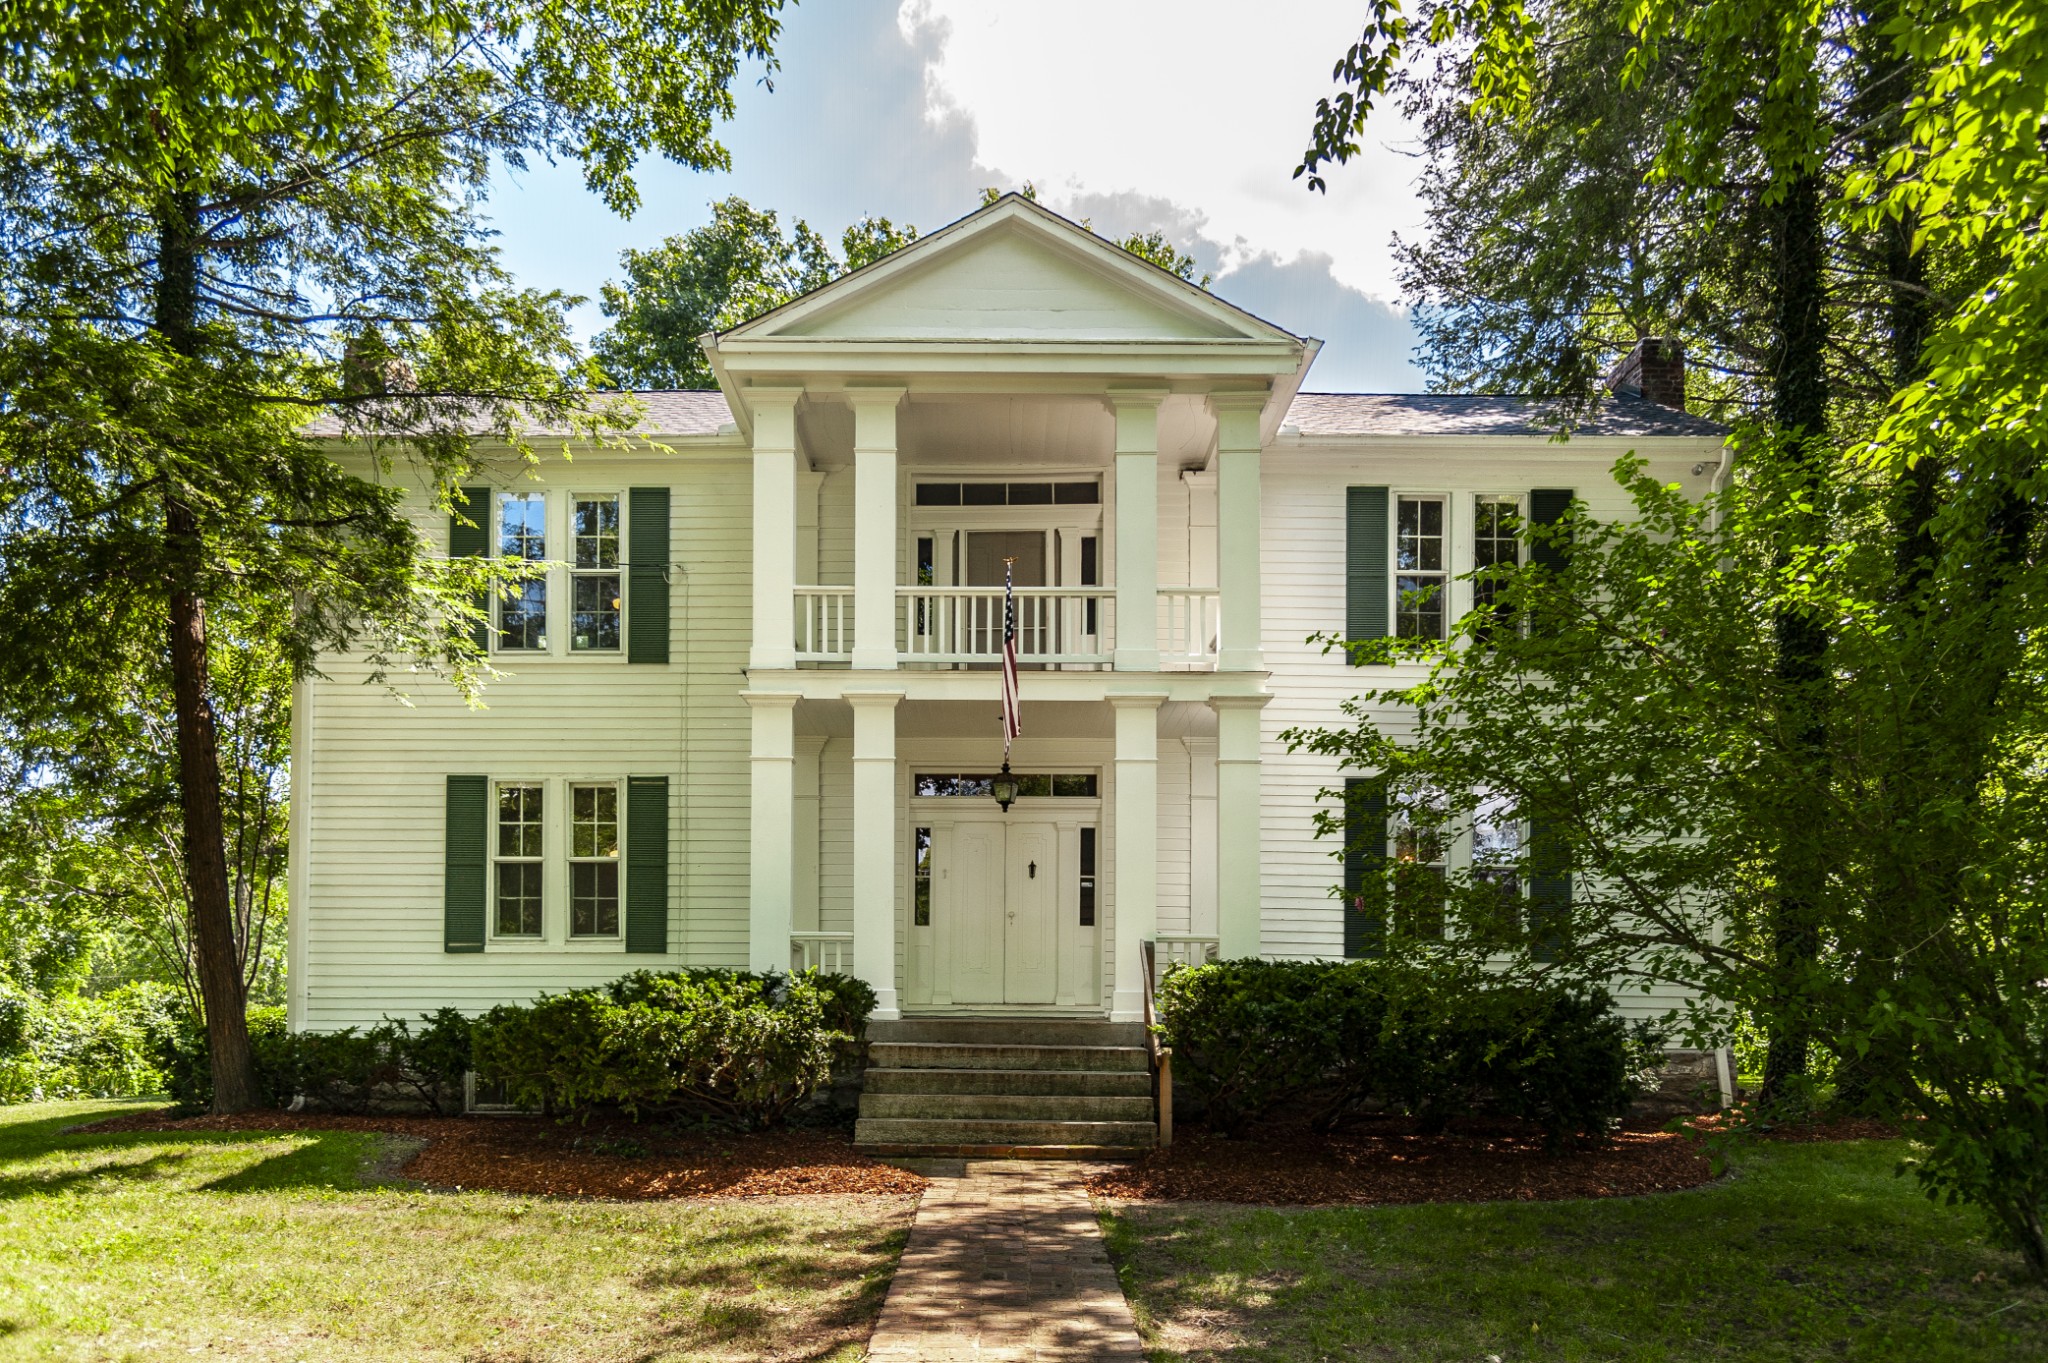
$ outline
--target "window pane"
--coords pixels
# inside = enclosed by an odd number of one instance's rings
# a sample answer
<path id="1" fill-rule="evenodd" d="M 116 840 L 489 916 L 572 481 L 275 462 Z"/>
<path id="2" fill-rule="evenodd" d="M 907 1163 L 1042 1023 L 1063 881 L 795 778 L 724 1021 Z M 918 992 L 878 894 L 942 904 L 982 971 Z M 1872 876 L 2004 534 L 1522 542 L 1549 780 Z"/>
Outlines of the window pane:
<path id="1" fill-rule="evenodd" d="M 1099 487 L 1095 482 L 1084 483 L 1060 483 L 1055 486 L 1055 501 L 1062 505 L 1091 505 L 1099 503 Z"/>
<path id="2" fill-rule="evenodd" d="M 500 554 L 535 561 L 546 559 L 545 528 L 545 494 L 536 493 L 505 493 L 500 496 Z"/>
<path id="3" fill-rule="evenodd" d="M 500 593 L 499 648 L 507 650 L 545 650 L 547 646 L 546 625 L 546 584 L 543 579 L 511 585 Z"/>
<path id="4" fill-rule="evenodd" d="M 572 648 L 578 651 L 616 651 L 620 646 L 620 577 L 615 574 L 577 574 L 573 580 Z"/>
<path id="5" fill-rule="evenodd" d="M 961 486 L 961 504 L 967 506 L 1000 506 L 1006 504 L 1006 489 L 1003 483 L 968 483 Z"/>
<path id="6" fill-rule="evenodd" d="M 929 827 L 914 828 L 913 849 L 913 925 L 923 927 L 931 924 L 931 871 L 932 831 Z"/>
<path id="7" fill-rule="evenodd" d="M 1079 829 L 1080 846 L 1079 865 L 1080 873 L 1078 926 L 1093 927 L 1096 922 L 1097 862 L 1097 829 L 1090 827 Z"/>
<path id="8" fill-rule="evenodd" d="M 1098 795 L 1098 777 L 1093 774 L 1069 774 L 1053 776 L 1053 795 L 1063 797 L 1094 797 Z"/>
<path id="9" fill-rule="evenodd" d="M 579 858 L 616 858 L 618 854 L 617 788 L 610 785 L 572 787 L 571 856 Z"/>
<path id="10" fill-rule="evenodd" d="M 1439 572 L 1444 570 L 1443 503 L 1441 499 L 1400 498 L 1398 502 L 1395 568 L 1401 570 Z"/>
<path id="11" fill-rule="evenodd" d="M 960 504 L 960 484 L 919 483 L 916 488 L 915 502 L 918 506 L 956 506 Z"/>
<path id="12" fill-rule="evenodd" d="M 541 855 L 542 815 L 542 788 L 531 786 L 504 786 L 499 789 L 499 824 L 498 855 L 502 857 L 537 857 Z"/>
<path id="13" fill-rule="evenodd" d="M 497 901 L 496 906 L 497 934 L 510 936 L 537 935 L 541 932 L 541 893 L 542 867 L 536 863 L 499 863 L 497 870 Z"/>
<path id="14" fill-rule="evenodd" d="M 1443 634 L 1443 583 L 1441 578 L 1403 575 L 1397 578 L 1396 635 L 1402 638 L 1441 638 Z"/>
<path id="15" fill-rule="evenodd" d="M 619 567 L 619 499 L 615 497 L 580 498 L 575 501 L 573 518 L 574 566 L 579 569 L 606 569 Z"/>
<path id="16" fill-rule="evenodd" d="M 1048 483 L 1010 483 L 1007 488 L 1009 505 L 1047 505 L 1053 503 L 1053 485 Z"/>
<path id="17" fill-rule="evenodd" d="M 1044 774 L 1016 774 L 1019 797 L 1045 797 L 1051 794 L 1051 776 Z"/>
<path id="18" fill-rule="evenodd" d="M 582 862 L 571 865 L 571 934 L 575 936 L 613 936 L 618 932 L 618 866 L 616 862 Z"/>

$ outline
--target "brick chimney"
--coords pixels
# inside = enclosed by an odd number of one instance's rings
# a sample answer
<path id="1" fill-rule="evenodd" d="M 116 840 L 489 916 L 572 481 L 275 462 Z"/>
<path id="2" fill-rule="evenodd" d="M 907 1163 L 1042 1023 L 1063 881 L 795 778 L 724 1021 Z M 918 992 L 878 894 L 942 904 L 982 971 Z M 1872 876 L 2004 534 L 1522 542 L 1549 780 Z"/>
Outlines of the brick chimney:
<path id="1" fill-rule="evenodd" d="M 1645 337 L 1637 342 L 1631 351 L 1618 362 L 1606 377 L 1605 384 L 1609 392 L 1617 396 L 1638 397 L 1675 410 L 1685 411 L 1685 369 L 1683 347 L 1678 341 L 1662 337 Z"/>

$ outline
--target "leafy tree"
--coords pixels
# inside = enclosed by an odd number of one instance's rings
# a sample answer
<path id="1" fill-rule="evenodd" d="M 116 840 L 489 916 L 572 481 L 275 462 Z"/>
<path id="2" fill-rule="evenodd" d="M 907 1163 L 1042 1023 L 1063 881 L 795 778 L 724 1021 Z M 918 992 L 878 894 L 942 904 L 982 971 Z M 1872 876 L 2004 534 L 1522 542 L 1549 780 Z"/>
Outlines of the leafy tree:
<path id="1" fill-rule="evenodd" d="M 917 228 L 907 224 L 900 229 L 887 217 L 865 217 L 842 233 L 843 265 L 823 238 L 799 218 L 786 236 L 774 210 L 758 210 L 736 195 L 713 205 L 713 222 L 644 250 L 626 250 L 620 257 L 626 280 L 602 286 L 601 309 L 615 322 L 595 339 L 593 351 L 611 382 L 638 388 L 710 389 L 716 384 L 698 340 L 706 332 L 727 329 L 781 306 L 850 270 L 869 264 L 917 239 Z"/>
<path id="2" fill-rule="evenodd" d="M 1638 480 L 1632 484 L 1646 536 L 1580 524 L 1566 570 L 1519 573 L 1508 600 L 1529 632 L 1504 631 L 1493 614 L 1466 622 L 1429 684 L 1403 694 L 1423 717 L 1412 746 L 1357 732 L 1300 738 L 1437 791 L 1508 789 L 1509 803 L 1561 832 L 1528 860 L 1580 867 L 1592 902 L 1570 922 L 1570 954 L 1547 922 L 1511 946 L 1529 967 L 1573 954 L 1594 969 L 1684 969 L 1719 999 L 1753 1008 L 1775 1031 L 1770 1078 L 1790 1079 L 1812 1033 L 1852 1063 L 1883 1058 L 1858 1084 L 1922 1115 L 1932 1154 L 1919 1170 L 1931 1192 L 1976 1202 L 2038 1275 L 2048 1274 L 2048 1021 L 2040 988 L 2048 928 L 2039 846 L 2045 474 L 2048 254 L 2036 226 L 2048 204 L 2048 163 L 2037 131 L 2048 96 L 2048 37 L 2025 5 L 1906 0 L 1868 12 L 1755 0 L 1640 0 L 1628 8 L 1627 81 L 1640 82 L 1677 46 L 1690 50 L 1687 92 L 1656 127 L 1654 173 L 1700 190 L 1723 182 L 1739 154 L 1761 168 L 1771 271 L 1766 427 L 1745 435 L 1743 483 L 1704 518 Z M 1849 437 L 1823 351 L 1835 328 L 1824 283 L 1830 230 L 1854 232 L 1886 263 L 1876 291 L 1884 344 L 1868 367 L 1890 375 L 1886 409 Z M 1431 10 L 1430 42 L 1467 45 L 1472 109 L 1512 118 L 1531 98 L 1541 17 L 1514 5 Z M 1303 175 L 1338 161 L 1412 35 L 1396 4 L 1381 2 L 1337 74 L 1350 88 L 1324 103 Z M 1840 80 L 1867 118 L 1843 159 L 1824 113 Z M 1984 282 L 1939 307 L 1927 283 L 1947 269 Z M 1667 906 L 1689 902 L 1710 911 L 1687 926 Z"/>
<path id="3" fill-rule="evenodd" d="M 490 563 L 433 563 L 386 475 L 403 460 L 443 506 L 475 465 L 478 427 L 532 458 L 519 433 L 534 421 L 559 422 L 593 436 L 627 416 L 586 401 L 593 372 L 576 358 L 559 297 L 516 290 L 496 260 L 480 211 L 491 166 L 536 154 L 578 160 L 591 187 L 620 212 L 637 204 L 631 164 L 650 149 L 699 169 L 728 163 L 712 134 L 743 56 L 768 57 L 781 1 L 466 0 L 426 7 L 376 0 L 324 4 L 164 1 L 122 8 L 27 0 L 0 20 L 0 419 L 0 598 L 9 619 L 37 621 L 0 660 L 0 711 L 16 722 L 88 724 L 123 712 L 139 676 L 166 679 L 178 758 L 179 832 L 219 1110 L 253 1102 L 223 804 L 209 611 L 243 601 L 290 607 L 250 611 L 295 672 L 334 647 L 442 667 L 473 685 L 479 664 L 466 632 Z M 348 474 L 300 430 L 321 409 L 374 442 L 375 478 Z"/>

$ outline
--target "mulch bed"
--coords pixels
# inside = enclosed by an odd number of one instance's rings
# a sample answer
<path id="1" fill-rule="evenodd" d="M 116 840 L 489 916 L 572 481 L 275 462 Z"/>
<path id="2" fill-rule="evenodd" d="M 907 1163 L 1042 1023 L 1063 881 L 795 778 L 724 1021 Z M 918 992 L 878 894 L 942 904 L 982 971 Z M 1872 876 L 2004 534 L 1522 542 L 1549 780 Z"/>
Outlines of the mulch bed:
<path id="1" fill-rule="evenodd" d="M 1777 1122 L 1769 1125 L 1753 1124 L 1749 1112 L 1739 1108 L 1731 1112 L 1710 1114 L 1687 1120 L 1687 1126 L 1703 1134 L 1721 1131 L 1733 1131 L 1768 1140 L 1792 1143 L 1808 1143 L 1896 1139 L 1905 1134 L 1898 1125 L 1876 1118 L 1819 1115 L 1803 1120 Z"/>
<path id="2" fill-rule="evenodd" d="M 542 1117 L 430 1117 L 269 1112 L 173 1119 L 167 1109 L 118 1117 L 78 1129 L 95 1132 L 321 1131 L 367 1131 L 423 1139 L 428 1143 L 397 1171 L 403 1177 L 441 1188 L 484 1189 L 522 1194 L 629 1199 L 768 1197 L 810 1194 L 915 1195 L 927 1187 L 924 1177 L 858 1154 L 843 1132 L 795 1130 L 726 1134 L 615 1119 L 567 1125 Z"/>
<path id="3" fill-rule="evenodd" d="M 1277 1205 L 1379 1204 L 1509 1200 L 1550 1200 L 1640 1195 L 1697 1187 L 1713 1178 L 1710 1161 L 1694 1138 L 1658 1130 L 1623 1130 L 1599 1145 L 1554 1154 L 1545 1152 L 1540 1135 L 1512 1124 L 1464 1122 L 1439 1135 L 1422 1136 L 1405 1119 L 1373 1119 L 1330 1135 L 1307 1129 L 1263 1129 L 1244 1139 L 1225 1139 L 1199 1129 L 1177 1131 L 1175 1145 L 1122 1167 L 1098 1172 L 1087 1181 L 1091 1192 L 1107 1198 L 1138 1201 L 1186 1200 Z"/>

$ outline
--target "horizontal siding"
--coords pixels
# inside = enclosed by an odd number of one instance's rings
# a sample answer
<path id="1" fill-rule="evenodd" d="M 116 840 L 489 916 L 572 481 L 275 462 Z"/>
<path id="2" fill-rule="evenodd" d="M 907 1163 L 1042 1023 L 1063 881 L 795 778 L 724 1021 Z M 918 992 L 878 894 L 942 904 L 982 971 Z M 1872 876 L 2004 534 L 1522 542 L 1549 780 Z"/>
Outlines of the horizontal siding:
<path id="1" fill-rule="evenodd" d="M 646 463 L 586 457 L 531 487 L 583 491 L 672 482 L 671 662 L 631 666 L 621 659 L 497 659 L 508 674 L 492 681 L 474 710 L 440 680 L 415 674 L 397 678 L 405 699 L 372 681 L 361 658 L 329 658 L 308 691 L 309 777 L 301 794 L 311 805 L 302 907 L 303 1025 L 322 1030 L 451 1004 L 472 1012 L 546 991 L 602 982 L 631 969 L 689 964 L 742 965 L 746 959 L 748 714 L 738 695 L 749 637 L 751 481 L 741 460 L 674 462 L 656 476 Z M 669 953 L 627 956 L 618 946 L 493 944 L 482 955 L 448 956 L 441 944 L 442 791 L 449 772 L 564 782 L 666 774 L 672 783 Z M 550 926 L 566 920 L 565 885 L 550 883 Z M 422 509 L 422 524 L 442 543 L 446 522 Z M 564 810 L 554 809 L 551 830 L 565 831 Z M 567 583 L 555 582 L 550 593 L 566 601 Z"/>

